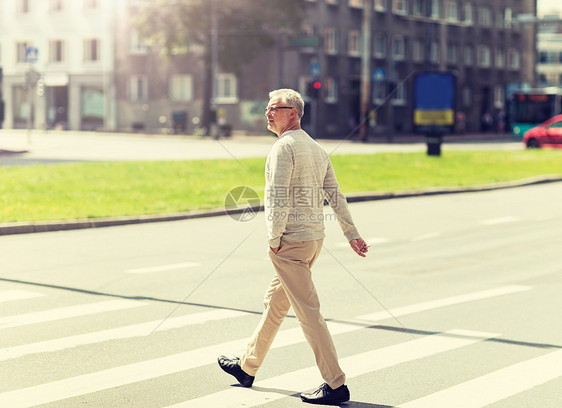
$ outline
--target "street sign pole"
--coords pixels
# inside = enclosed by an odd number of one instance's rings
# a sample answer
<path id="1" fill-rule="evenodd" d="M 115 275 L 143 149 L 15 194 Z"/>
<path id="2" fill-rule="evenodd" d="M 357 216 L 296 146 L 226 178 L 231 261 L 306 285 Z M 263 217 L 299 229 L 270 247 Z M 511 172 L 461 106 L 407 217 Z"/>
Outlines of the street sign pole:
<path id="1" fill-rule="evenodd" d="M 308 95 L 311 99 L 311 130 L 312 136 L 315 140 L 318 136 L 318 122 L 319 100 L 321 97 L 321 89 L 317 92 L 319 93 L 318 98 Z M 312 61 L 310 65 L 310 74 L 312 78 L 312 81 L 319 80 L 321 72 L 320 63 L 316 61 Z"/>
<path id="2" fill-rule="evenodd" d="M 37 62 L 38 58 L 38 48 L 33 46 L 27 46 L 25 52 L 25 61 L 29 64 L 29 68 L 26 74 L 26 83 L 27 91 L 28 107 L 26 127 L 27 127 L 27 142 L 30 146 L 32 142 L 32 119 L 34 111 L 34 89 L 38 79 L 38 73 L 33 69 L 33 64 Z"/>

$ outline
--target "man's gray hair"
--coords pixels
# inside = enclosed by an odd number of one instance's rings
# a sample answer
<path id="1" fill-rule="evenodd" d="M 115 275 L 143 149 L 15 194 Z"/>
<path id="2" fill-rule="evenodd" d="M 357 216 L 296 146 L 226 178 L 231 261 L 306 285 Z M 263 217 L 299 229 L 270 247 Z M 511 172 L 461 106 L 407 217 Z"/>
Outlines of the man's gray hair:
<path id="1" fill-rule="evenodd" d="M 279 90 L 274 90 L 269 93 L 269 98 L 280 97 L 282 103 L 286 104 L 291 107 L 295 107 L 298 118 L 302 118 L 304 111 L 304 102 L 302 97 L 300 93 L 294 90 L 290 89 L 277 89 Z"/>

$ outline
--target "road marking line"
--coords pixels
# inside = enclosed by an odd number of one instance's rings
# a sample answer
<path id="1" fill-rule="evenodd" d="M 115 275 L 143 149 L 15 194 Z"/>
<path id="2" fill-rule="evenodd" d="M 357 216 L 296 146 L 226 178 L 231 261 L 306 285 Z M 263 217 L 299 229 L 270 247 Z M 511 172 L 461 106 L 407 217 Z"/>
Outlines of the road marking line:
<path id="1" fill-rule="evenodd" d="M 479 222 L 482 224 L 485 225 L 495 225 L 508 223 L 520 221 L 520 217 L 509 216 L 505 216 L 507 217 L 501 217 L 483 220 Z"/>
<path id="2" fill-rule="evenodd" d="M 498 336 L 498 334 L 458 330 L 453 330 L 444 333 L 429 336 L 419 339 L 363 353 L 340 359 L 340 364 L 345 372 L 348 379 L 393 366 L 477 343 L 490 338 Z M 229 408 L 252 407 L 290 396 L 303 390 L 313 388 L 318 385 L 318 371 L 316 366 L 298 370 L 259 382 L 254 386 L 255 390 L 239 387 L 211 394 L 195 399 L 176 404 L 167 408 L 187 408 L 214 407 Z M 277 392 L 269 392 L 260 389 L 274 388 L 283 391 Z"/>
<path id="3" fill-rule="evenodd" d="M 525 361 L 507 367 L 490 373 L 410 402 L 400 405 L 401 408 L 480 408 L 491 404 L 527 390 L 562 376 L 562 349 Z"/>
<path id="4" fill-rule="evenodd" d="M 245 312 L 226 310 L 214 310 L 167 319 L 163 324 L 161 320 L 153 321 L 105 330 L 38 342 L 34 343 L 0 349 L 0 361 L 18 358 L 31 354 L 59 351 L 83 345 L 88 345 L 113 340 L 145 336 L 149 334 L 159 325 L 160 325 L 156 331 L 161 331 L 199 324 L 205 323 L 210 321 L 234 318 L 249 315 Z"/>
<path id="5" fill-rule="evenodd" d="M 10 400 L 17 402 L 9 406 L 14 408 L 37 405 L 129 384 L 179 372 L 215 363 L 218 355 L 238 350 L 244 350 L 247 344 L 248 338 L 243 338 L 194 350 L 118 367 L 31 387 L 21 389 L 0 394 L 0 401 Z M 531 289 L 528 287 L 507 287 L 449 298 L 447 305 L 454 305 L 453 298 L 459 303 Z M 272 345 L 271 349 L 298 344 L 305 341 L 302 331 L 299 327 L 283 330 L 278 333 Z M 368 323 L 340 323 L 328 322 L 328 326 L 332 335 L 347 333 L 363 329 L 373 323 L 373 317 Z M 382 313 L 378 317 L 379 321 L 389 319 L 388 313 Z M 417 313 L 418 309 L 414 304 L 410 309 L 410 313 Z M 437 301 L 422 304 L 434 303 L 436 307 L 446 306 Z M 401 310 L 401 315 L 406 314 L 407 306 L 396 310 Z M 429 310 L 429 305 L 419 310 Z"/>
<path id="6" fill-rule="evenodd" d="M 430 239 L 440 236 L 441 234 L 437 232 L 431 232 L 433 233 L 429 233 L 418 236 L 411 239 L 411 241 L 416 242 L 414 241 L 419 241 L 423 240 Z"/>
<path id="7" fill-rule="evenodd" d="M 515 285 L 508 286 L 461 295 L 451 297 L 397 308 L 391 310 L 391 315 L 389 312 L 383 311 L 358 317 L 359 320 L 377 321 L 400 316 L 421 312 L 447 306 L 478 300 L 509 294 L 517 293 L 531 289 L 529 286 Z"/>
<path id="8" fill-rule="evenodd" d="M 140 274 L 158 272 L 168 271 L 187 268 L 201 266 L 201 263 L 191 262 L 185 262 L 183 263 L 157 266 L 140 268 L 127 270 L 126 273 L 133 274 Z"/>
<path id="9" fill-rule="evenodd" d="M 99 313 L 127 309 L 145 305 L 142 302 L 129 300 L 111 300 L 109 301 L 60 308 L 39 312 L 10 316 L 0 318 L 0 329 L 19 327 L 28 325 L 54 321 L 68 318 L 79 317 Z"/>
<path id="10" fill-rule="evenodd" d="M 5 291 L 0 291 L 0 303 L 28 299 L 45 296 L 43 294 L 35 292 L 19 290 L 9 290 Z"/>
<path id="11" fill-rule="evenodd" d="M 12 408 L 29 407 L 53 402 L 107 389 L 112 388 L 188 370 L 196 366 L 202 366 L 211 363 L 203 351 L 213 349 L 213 364 L 219 352 L 217 345 L 206 348 L 127 365 L 44 384 L 7 392 L 0 394 L 0 399 L 3 403 Z M 382 368 L 403 362 L 413 358 L 419 358 L 440 352 L 450 350 L 483 340 L 482 333 L 472 332 L 455 332 L 458 335 L 434 335 L 389 347 L 350 357 L 350 363 L 354 365 L 357 360 L 363 364 L 360 368 L 350 367 L 352 373 L 375 370 L 372 365 Z M 297 379 L 290 387 L 310 388 L 314 386 L 311 382 L 312 377 L 316 382 L 317 368 L 311 367 L 307 369 L 301 370 L 272 379 L 259 383 L 264 386 L 271 383 L 278 387 Z M 235 397 L 237 389 L 233 389 L 231 394 L 227 394 L 230 401 Z M 248 340 L 239 340 L 231 343 L 239 345 L 245 344 Z M 272 394 L 274 397 L 281 398 L 286 395 Z M 205 405 L 196 403 L 197 408 Z M 347 359 L 342 359 L 343 364 L 347 363 Z M 220 406 L 224 405 L 206 405 L 210 406 Z M 248 402 L 247 397 L 244 402 Z"/>

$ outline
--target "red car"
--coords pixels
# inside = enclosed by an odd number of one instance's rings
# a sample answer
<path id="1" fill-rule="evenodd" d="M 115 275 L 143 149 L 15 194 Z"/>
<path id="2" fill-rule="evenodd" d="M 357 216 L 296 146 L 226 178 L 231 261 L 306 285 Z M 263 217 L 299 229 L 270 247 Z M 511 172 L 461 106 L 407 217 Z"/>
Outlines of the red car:
<path id="1" fill-rule="evenodd" d="M 524 135 L 523 142 L 527 148 L 539 148 L 543 147 L 562 148 L 562 115 L 558 115 L 549 119 L 538 126 L 527 131 Z"/>

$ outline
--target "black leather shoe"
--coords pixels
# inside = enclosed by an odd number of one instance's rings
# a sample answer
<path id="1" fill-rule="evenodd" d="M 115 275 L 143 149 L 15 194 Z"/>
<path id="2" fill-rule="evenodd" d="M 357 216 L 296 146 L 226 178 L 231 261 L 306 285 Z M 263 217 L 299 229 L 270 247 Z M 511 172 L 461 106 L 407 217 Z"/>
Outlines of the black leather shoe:
<path id="1" fill-rule="evenodd" d="M 225 372 L 234 376 L 243 387 L 251 387 L 255 378 L 255 377 L 249 375 L 243 371 L 239 364 L 239 358 L 237 357 L 231 359 L 223 355 L 218 358 L 218 364 Z"/>
<path id="2" fill-rule="evenodd" d="M 329 387 L 327 383 L 323 383 L 317 390 L 312 393 L 302 393 L 301 396 L 302 401 L 313 404 L 330 405 L 337 405 L 349 401 L 350 397 L 349 389 L 345 384 L 336 389 Z"/>

